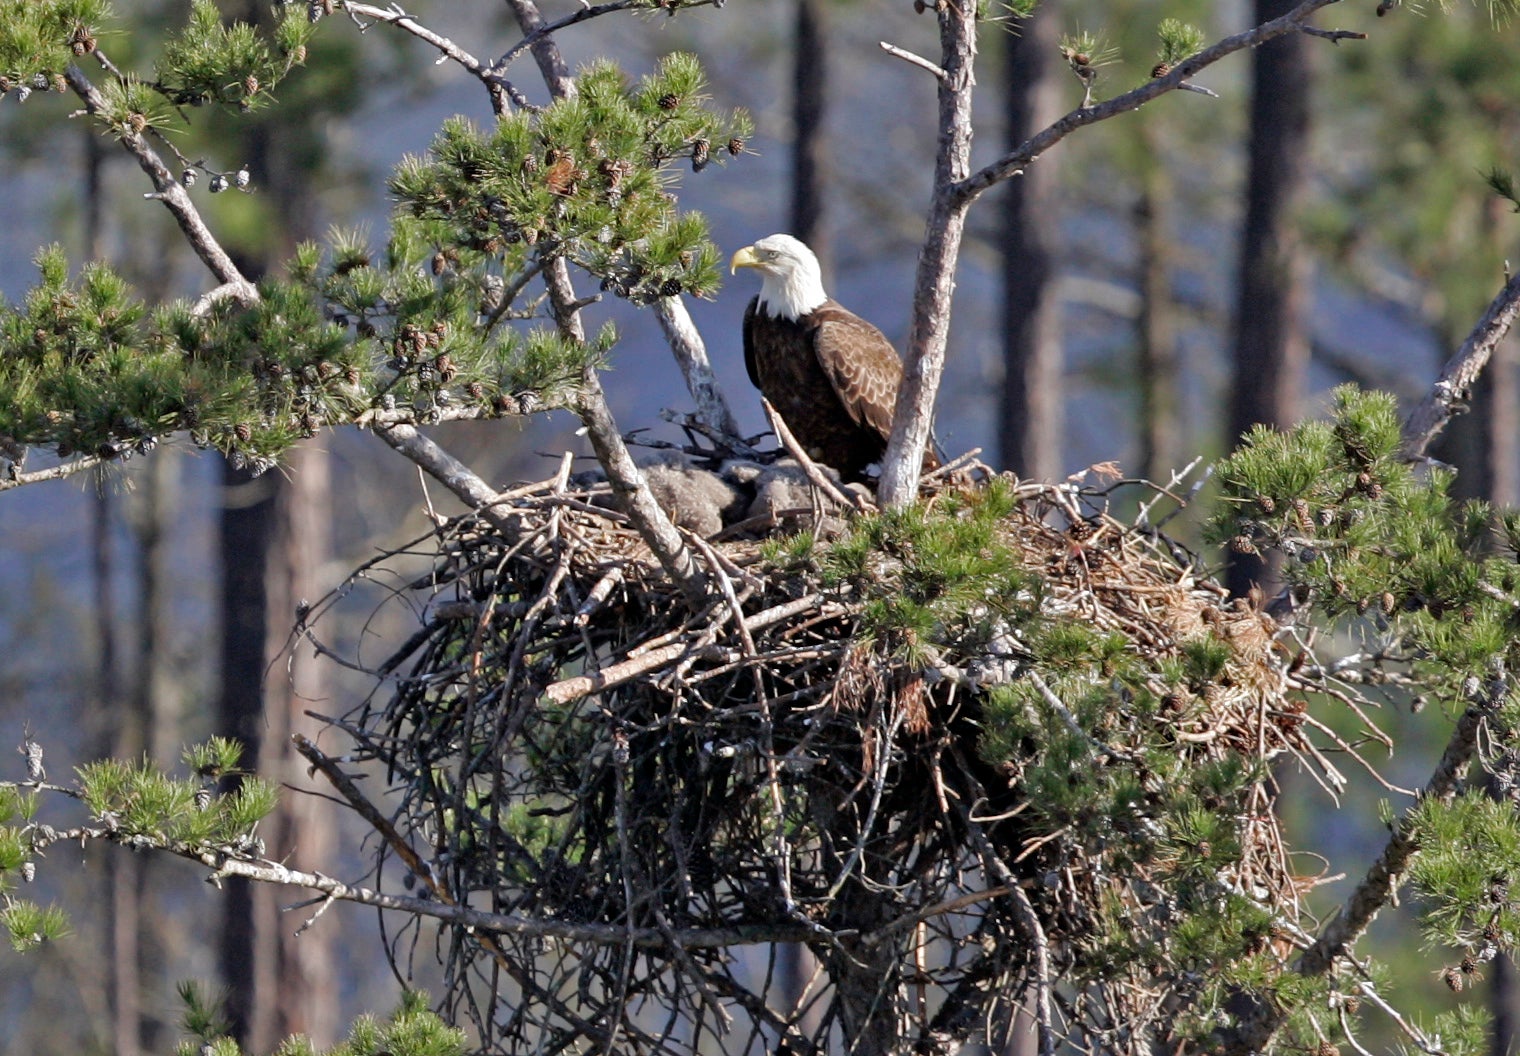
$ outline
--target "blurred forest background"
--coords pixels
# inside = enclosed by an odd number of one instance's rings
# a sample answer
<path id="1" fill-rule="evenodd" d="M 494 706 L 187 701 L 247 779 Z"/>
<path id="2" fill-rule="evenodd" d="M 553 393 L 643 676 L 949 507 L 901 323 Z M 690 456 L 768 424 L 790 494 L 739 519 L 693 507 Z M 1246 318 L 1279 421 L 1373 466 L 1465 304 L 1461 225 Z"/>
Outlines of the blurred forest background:
<path id="1" fill-rule="evenodd" d="M 937 436 L 951 455 L 979 446 L 990 464 L 1053 480 L 1105 460 L 1161 483 L 1193 458 L 1219 456 L 1252 421 L 1284 424 L 1319 411 L 1322 393 L 1345 379 L 1417 398 L 1501 283 L 1517 228 L 1483 174 L 1520 160 L 1520 32 L 1464 5 L 1445 15 L 1360 1 L 1327 9 L 1319 24 L 1369 34 L 1343 43 L 1299 35 L 1215 66 L 1201 79 L 1219 98 L 1182 92 L 1070 138 L 976 211 L 961 268 Z M 283 747 L 305 709 L 337 715 L 370 687 L 286 644 L 298 601 L 319 599 L 360 562 L 426 531 L 428 504 L 452 513 L 453 503 L 368 434 L 347 429 L 310 440 L 284 470 L 252 479 L 181 443 L 103 473 L 0 496 L 0 743 L 36 735 L 56 776 L 104 753 L 175 761 L 182 743 L 223 731 L 251 742 L 250 765 L 295 787 L 310 787 Z M 575 63 L 607 54 L 637 76 L 670 50 L 693 50 L 705 61 L 717 105 L 750 109 L 758 131 L 737 163 L 684 177 L 681 201 L 706 213 L 723 252 L 787 229 L 819 251 L 831 293 L 902 344 L 932 167 L 935 93 L 926 72 L 883 52 L 879 40 L 932 55 L 934 26 L 906 0 L 732 0 L 676 16 L 617 14 L 560 33 L 560 45 Z M 371 911 L 339 905 L 297 940 L 290 935 L 313 908 L 281 913 L 281 891 L 215 890 L 193 869 L 97 846 L 73 864 L 59 846 L 44 879 L 72 912 L 76 934 L 36 957 L 0 959 L 0 1048 L 12 1053 L 165 1051 L 175 1037 L 176 979 L 236 980 L 229 1007 L 257 1051 L 296 1029 L 329 1043 L 355 1013 L 392 1007 L 398 984 L 376 951 L 414 941 L 424 964 L 429 935 L 386 936 Z M 363 34 L 341 12 L 323 24 L 306 67 L 280 87 L 280 106 L 238 123 L 206 114 L 180 151 L 219 170 L 249 169 L 251 193 L 224 193 L 205 206 L 220 234 L 255 273 L 333 225 L 366 225 L 378 244 L 386 226 L 385 175 L 404 153 L 423 151 L 447 115 L 490 120 L 486 94 L 417 41 L 380 25 Z M 58 240 L 74 259 L 112 258 L 151 300 L 201 289 L 201 271 L 130 160 L 99 135 L 66 120 L 71 102 L 43 94 L 24 104 L 0 100 L 4 177 L 0 293 L 16 301 L 34 280 L 33 248 Z M 1045 0 L 1034 20 L 982 35 L 976 156 L 986 160 L 1081 102 L 1083 89 L 1061 48 L 1082 34 L 1100 99 L 1148 78 L 1163 16 L 1193 21 L 1213 40 L 1289 8 L 1279 1 Z M 1513 505 L 1520 483 L 1513 339 L 1441 455 L 1461 468 L 1461 491 Z M 689 403 L 654 316 L 617 303 L 596 306 L 623 329 L 606 384 L 621 426 L 675 439 L 657 412 Z M 440 440 L 494 485 L 549 476 L 564 450 L 587 454 L 568 413 L 554 417 L 438 426 Z M 741 364 L 739 322 L 752 289 L 741 281 L 690 307 L 743 427 L 758 434 L 764 421 Z M 322 799 L 290 791 L 267 846 L 305 868 L 366 868 Z M 521 36 L 505 4 L 415 0 L 411 14 L 480 54 L 499 54 Z M 1305 787 L 1300 825 L 1374 855 L 1381 834 L 1345 831 L 1323 792 Z M 359 589 L 346 601 L 351 649 L 381 648 L 409 629 L 368 620 L 376 598 Z M 148 29 L 183 18 L 186 4 L 145 0 L 119 13 Z M 140 65 L 150 32 L 101 41 L 122 65 Z M 262 0 L 222 0 L 227 17 L 268 18 Z M 1388 767 L 1395 780 L 1429 770 L 1413 756 Z M 544 102 L 524 57 L 516 82 Z M 570 13 L 574 0 L 549 0 L 546 18 Z M 1415 941 L 1384 919 L 1386 942 Z M 1443 987 L 1431 977 L 1420 984 L 1437 1006 Z"/>

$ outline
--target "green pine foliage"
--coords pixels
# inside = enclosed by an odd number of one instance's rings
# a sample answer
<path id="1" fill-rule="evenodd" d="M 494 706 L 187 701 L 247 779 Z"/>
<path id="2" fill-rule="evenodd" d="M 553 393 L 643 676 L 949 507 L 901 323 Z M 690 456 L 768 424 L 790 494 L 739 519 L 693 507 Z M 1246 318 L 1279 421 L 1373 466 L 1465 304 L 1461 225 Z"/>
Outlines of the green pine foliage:
<path id="1" fill-rule="evenodd" d="M 1520 828 L 1511 799 L 1496 799 L 1481 791 L 1470 791 L 1449 804 L 1426 800 L 1416 810 L 1413 833 L 1421 848 L 1408 876 L 1423 900 L 1421 924 L 1428 946 L 1455 950 L 1459 957 L 1453 969 L 1468 979 L 1500 950 L 1512 951 L 1520 938 L 1520 892 L 1514 889 L 1520 874 Z"/>
<path id="2" fill-rule="evenodd" d="M 52 942 L 69 934 L 70 930 L 66 914 L 60 908 L 52 906 L 44 907 L 29 901 L 8 899 L 0 910 L 0 925 L 8 934 L 13 948 L 18 952 L 28 952 L 48 942 Z"/>
<path id="3" fill-rule="evenodd" d="M 417 991 L 406 991 L 398 1009 L 384 1022 L 370 1015 L 359 1016 L 351 1026 L 348 1037 L 328 1050 L 318 1050 L 305 1035 L 291 1035 L 275 1050 L 276 1056 L 320 1056 L 358 1056 L 461 1056 L 465 1050 L 465 1031 L 448 1025 L 428 1008 L 427 994 Z M 186 1009 L 182 1024 L 189 1037 L 176 1047 L 176 1056 L 242 1056 L 242 1051 L 229 1034 L 229 1027 L 221 1010 L 221 999 L 211 999 L 196 983 L 181 983 L 178 990 Z"/>
<path id="4" fill-rule="evenodd" d="M 274 4 L 277 20 L 273 41 L 266 41 L 254 26 L 245 22 L 225 22 L 212 0 L 194 0 L 185 29 L 167 41 L 157 67 L 156 88 L 174 105 L 200 106 L 214 103 L 247 112 L 264 107 L 272 101 L 271 89 L 305 58 L 306 44 L 314 27 L 300 4 Z"/>
<path id="5" fill-rule="evenodd" d="M 1160 44 L 1160 62 L 1172 67 L 1202 49 L 1205 39 L 1203 31 L 1198 27 L 1174 18 L 1165 18 L 1157 25 L 1157 33 Z"/>
<path id="6" fill-rule="evenodd" d="M 906 659 L 924 656 L 924 649 L 955 649 L 972 655 L 989 644 L 1001 627 L 1026 623 L 1038 609 L 1037 580 L 1020 567 L 1007 528 L 1014 497 L 1004 481 L 993 481 L 985 490 L 948 498 L 938 510 L 920 506 L 861 518 L 822 555 L 824 583 L 861 592 L 865 601 L 860 639 L 887 654 Z"/>
<path id="7" fill-rule="evenodd" d="M 1399 458 L 1399 421 L 1393 397 L 1345 387 L 1336 391 L 1333 422 L 1307 422 L 1284 434 L 1259 427 L 1236 452 L 1220 464 L 1218 476 L 1224 488 L 1222 511 L 1212 524 L 1212 537 L 1242 551 L 1279 550 L 1288 556 L 1286 571 L 1334 621 L 1362 617 L 1393 623 L 1414 650 L 1416 669 L 1432 690 L 1450 700 L 1461 701 L 1461 687 L 1468 678 L 1486 678 L 1494 661 L 1519 661 L 1520 617 L 1515 602 L 1520 576 L 1513 554 L 1497 550 L 1514 516 L 1501 517 L 1485 502 L 1461 502 L 1450 496 L 1451 473 L 1435 468 L 1418 471 Z"/>
<path id="8" fill-rule="evenodd" d="M 26 3 L 7 3 L 0 6 L 0 94 L 16 89 L 48 90 L 76 58 L 94 50 L 96 29 L 110 17 L 110 6 L 103 0 L 32 0 Z"/>
<path id="9" fill-rule="evenodd" d="M 269 469 L 289 445 L 328 426 L 365 421 L 374 411 L 416 421 L 526 413 L 570 404 L 586 366 L 603 367 L 617 333 L 607 325 L 588 343 L 572 342 L 545 325 L 521 325 L 543 313 L 528 284 L 552 259 L 563 257 L 589 271 L 606 289 L 639 304 L 674 294 L 710 295 L 719 287 L 719 256 L 700 214 L 680 212 L 669 192 L 678 164 L 698 170 L 743 154 L 748 118 L 710 110 L 701 66 L 692 56 L 676 53 L 636 84 L 607 62 L 583 71 L 578 95 L 542 110 L 515 112 L 486 132 L 459 118 L 445 124 L 428 157 L 403 160 L 392 180 L 399 212 L 390 238 L 378 250 L 363 231 L 334 231 L 325 246 L 303 244 L 289 264 L 286 277 L 259 284 L 260 303 L 171 304 L 150 311 L 109 266 L 92 262 L 71 279 L 69 264 L 57 246 L 38 254 L 41 280 L 20 306 L 0 305 L 0 435 L 7 443 L 114 459 L 148 451 L 164 436 L 180 432 L 256 473 Z M 248 26 L 222 24 L 211 3 L 193 8 L 188 29 L 166 49 L 156 82 L 107 79 L 105 121 L 118 135 L 165 123 L 181 103 L 216 102 L 247 109 L 300 57 L 302 44 L 284 27 L 270 46 Z M 60 34 L 68 18 L 38 23 Z M 287 13 L 281 27 L 307 24 Z"/>
<path id="10" fill-rule="evenodd" d="M 518 110 L 484 130 L 459 117 L 446 123 L 426 157 L 407 157 L 392 176 L 391 189 L 402 205 L 397 234 L 436 245 L 441 269 L 495 267 L 506 277 L 518 274 L 546 252 L 563 256 L 601 280 L 603 289 L 639 304 L 682 293 L 710 297 L 719 286 L 720 262 L 700 214 L 678 212 L 668 191 L 679 163 L 697 172 L 742 153 L 751 124 L 744 113 L 719 114 L 708 108 L 704 75 L 694 56 L 678 53 L 662 58 L 653 74 L 632 85 L 614 63 L 598 62 L 579 73 L 577 95 L 536 112 Z"/>
<path id="11" fill-rule="evenodd" d="M 168 847 L 249 849 L 257 846 L 256 825 L 275 808 L 278 792 L 273 786 L 257 778 L 245 777 L 231 794 L 209 794 L 201 779 L 176 779 L 146 760 L 136 765 L 120 759 L 106 759 L 78 768 L 79 794 L 96 822 L 119 838 L 141 841 L 150 846 Z"/>

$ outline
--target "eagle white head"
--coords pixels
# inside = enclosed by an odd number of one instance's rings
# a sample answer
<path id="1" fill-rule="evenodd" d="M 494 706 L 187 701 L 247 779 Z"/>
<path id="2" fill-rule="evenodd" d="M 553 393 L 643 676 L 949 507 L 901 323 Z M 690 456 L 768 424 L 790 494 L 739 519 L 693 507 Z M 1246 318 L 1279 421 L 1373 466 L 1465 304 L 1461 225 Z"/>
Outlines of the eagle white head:
<path id="1" fill-rule="evenodd" d="M 773 234 L 739 250 L 731 258 L 731 274 L 741 267 L 753 268 L 761 272 L 762 286 L 759 298 L 759 306 L 772 316 L 794 320 L 813 311 L 827 300 L 821 278 L 820 266 L 814 253 L 801 241 L 787 234 Z"/>

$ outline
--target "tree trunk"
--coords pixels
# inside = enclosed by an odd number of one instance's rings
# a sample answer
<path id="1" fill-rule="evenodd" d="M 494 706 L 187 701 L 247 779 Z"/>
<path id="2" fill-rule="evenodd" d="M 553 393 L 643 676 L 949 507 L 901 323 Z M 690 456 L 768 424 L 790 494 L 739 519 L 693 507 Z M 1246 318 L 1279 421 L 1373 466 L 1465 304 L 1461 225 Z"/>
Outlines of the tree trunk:
<path id="1" fill-rule="evenodd" d="M 268 611 L 265 569 L 274 533 L 276 474 L 255 478 L 226 466 L 223 478 L 223 504 L 218 560 L 223 573 L 221 624 L 221 691 L 217 726 L 222 734 L 238 739 L 244 747 L 243 769 L 259 772 L 263 763 L 264 729 L 262 684 L 265 670 Z M 273 935 L 259 924 L 258 905 L 269 901 L 269 886 L 229 878 L 226 884 L 219 952 L 220 975 L 227 992 L 227 1012 L 234 1036 L 245 1051 L 271 1051 L 274 1039 L 259 1010 L 268 1007 L 273 988 Z"/>
<path id="2" fill-rule="evenodd" d="M 1001 459 L 1004 467 L 1029 478 L 1053 479 L 1062 473 L 1061 453 L 1064 418 L 1060 321 L 1052 251 L 1060 235 L 1055 210 L 1055 170 L 1048 155 L 1009 182 L 1003 200 L 1002 269 L 1003 287 L 1004 379 L 999 428 Z M 1032 18 L 1020 21 L 1016 31 L 1004 36 L 1007 103 L 1007 140 L 1011 150 L 1059 116 L 1061 103 L 1057 64 L 1058 12 L 1049 4 L 1039 6 Z"/>
<path id="3" fill-rule="evenodd" d="M 828 83 L 828 40 L 825 0 L 797 0 L 794 32 L 792 98 L 793 131 L 791 187 L 790 232 L 809 246 L 818 258 L 826 281 L 831 272 L 830 244 L 824 221 L 825 140 L 824 131 Z"/>
<path id="4" fill-rule="evenodd" d="M 279 656 L 288 641 L 297 599 L 318 597 L 317 577 L 328 552 L 328 458 L 323 446 L 303 445 L 288 454 L 289 480 L 276 472 L 244 484 L 243 491 L 263 488 L 254 509 L 239 511 L 232 500 L 224 514 L 223 552 L 228 588 L 224 603 L 224 721 L 251 750 L 267 778 L 296 788 L 308 783 L 289 745 L 289 733 L 310 728 L 301 711 L 322 693 L 303 663 L 293 657 L 289 669 Z M 337 1003 L 331 951 L 332 929 L 319 926 L 294 937 L 297 925 L 281 912 L 278 892 L 260 884 L 228 901 L 222 956 L 224 982 L 234 990 L 239 1040 L 248 1051 L 269 1051 L 293 1031 L 307 1033 L 320 1048 L 335 1041 Z M 305 122 L 276 118 L 247 124 L 240 148 L 278 226 L 264 244 L 254 248 L 245 272 L 256 277 L 275 265 L 318 228 L 311 188 L 325 156 L 310 107 Z M 316 819 L 310 797 L 287 793 L 263 832 L 270 854 L 277 858 L 310 854 L 313 848 L 332 848 L 336 842 L 331 826 Z M 273 20 L 269 5 L 242 0 L 235 15 L 269 29 Z M 296 694 L 296 673 L 305 697 Z"/>
<path id="5" fill-rule="evenodd" d="M 1141 298 L 1137 332 L 1141 419 L 1140 438 L 1140 472 L 1145 478 L 1164 484 L 1178 466 L 1183 445 L 1180 390 L 1181 362 L 1170 279 L 1172 251 L 1167 209 L 1172 193 L 1170 172 L 1155 152 L 1156 145 L 1149 115 L 1139 115 L 1140 133 L 1148 149 L 1141 176 L 1140 195 L 1135 207 L 1135 221 L 1140 247 L 1138 284 Z"/>
<path id="6" fill-rule="evenodd" d="M 1247 198 L 1240 260 L 1234 374 L 1229 428 L 1232 439 L 1241 437 L 1258 423 L 1286 429 L 1297 419 L 1309 353 L 1306 313 L 1308 260 L 1297 232 L 1295 210 L 1306 184 L 1311 76 L 1307 37 L 1291 32 L 1253 50 Z M 1269 574 L 1264 562 L 1252 555 L 1232 554 L 1227 580 L 1232 594 L 1242 595 Z M 1254 0 L 1257 24 L 1284 15 L 1296 5 L 1289 0 Z"/>
<path id="7" fill-rule="evenodd" d="M 289 476 L 276 497 L 275 532 L 268 571 L 268 642 L 277 650 L 288 640 L 298 604 L 322 596 L 322 571 L 331 550 L 329 504 L 330 460 L 325 449 L 312 442 L 294 448 L 288 456 Z M 337 1040 L 338 1014 L 332 950 L 336 918 L 330 918 L 297 936 L 300 923 L 270 900 L 268 930 L 274 937 L 276 965 L 273 997 L 279 1039 L 301 1032 L 323 1050 Z M 324 727 L 303 713 L 314 702 L 329 698 L 327 667 L 308 650 L 295 649 L 274 667 L 265 690 L 269 763 L 265 773 L 291 790 L 312 786 L 305 763 L 291 748 L 291 734 L 299 732 L 315 739 Z M 311 869 L 320 868 L 338 842 L 332 809 L 323 798 L 289 791 L 283 796 L 268 837 L 271 856 Z"/>

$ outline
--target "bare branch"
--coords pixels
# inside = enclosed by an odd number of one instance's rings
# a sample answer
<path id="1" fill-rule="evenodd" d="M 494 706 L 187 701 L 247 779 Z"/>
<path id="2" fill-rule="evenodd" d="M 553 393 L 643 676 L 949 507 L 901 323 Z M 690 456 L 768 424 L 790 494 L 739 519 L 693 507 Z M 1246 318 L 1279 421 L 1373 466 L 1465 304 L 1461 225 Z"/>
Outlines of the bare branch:
<path id="1" fill-rule="evenodd" d="M 1304 24 L 1301 29 L 1305 34 L 1328 40 L 1338 45 L 1342 40 L 1366 40 L 1368 35 L 1364 32 L 1344 30 L 1326 30 Z"/>
<path id="2" fill-rule="evenodd" d="M 668 949 L 672 940 L 684 950 L 710 949 L 777 942 L 798 942 L 812 936 L 812 929 L 805 924 L 775 923 L 672 930 L 575 923 L 549 919 L 533 919 L 513 914 L 493 913 L 435 899 L 395 895 L 360 886 L 346 884 L 324 874 L 293 869 L 275 861 L 229 857 L 224 849 L 173 843 L 150 844 L 176 856 L 199 863 L 213 870 L 208 880 L 216 883 L 227 876 L 309 889 L 339 901 L 351 902 L 471 927 L 483 933 L 530 935 L 603 945 L 632 945 L 639 948 Z M 79 828 L 54 831 L 58 840 L 102 839 L 142 847 L 142 837 L 116 834 L 103 829 Z"/>
<path id="3" fill-rule="evenodd" d="M 94 455 L 87 455 L 46 469 L 21 473 L 13 462 L 7 474 L 0 476 L 0 492 L 26 485 L 67 478 L 79 472 L 99 466 L 106 460 Z"/>
<path id="4" fill-rule="evenodd" d="M 204 222 L 189 195 L 143 135 L 129 130 L 119 133 L 119 140 L 125 149 L 135 157 L 155 188 L 155 193 L 150 196 L 164 203 L 186 237 L 192 249 L 222 285 L 228 288 L 228 294 L 242 303 L 251 304 L 258 300 L 257 290 L 239 270 Z M 100 115 L 106 104 L 100 92 L 78 67 L 71 64 L 66 69 L 65 76 L 71 88 L 83 101 L 90 115 Z"/>
<path id="5" fill-rule="evenodd" d="M 495 507 L 503 497 L 471 470 L 410 424 L 394 424 L 376 427 L 375 434 L 394 449 L 442 484 L 453 494 L 471 508 L 479 511 L 484 518 L 498 528 L 510 528 L 505 512 Z"/>
<path id="6" fill-rule="evenodd" d="M 627 9 L 634 6 L 634 0 L 612 0 L 612 2 L 596 5 L 585 4 L 578 10 L 551 23 L 545 23 L 534 8 L 532 16 L 536 21 L 531 29 L 523 20 L 523 11 L 514 3 L 513 7 L 525 34 L 521 40 L 510 48 L 490 66 L 493 72 L 502 72 L 525 50 L 532 48 L 537 49 L 541 42 L 560 29 L 612 12 Z"/>
<path id="7" fill-rule="evenodd" d="M 1497 345 L 1506 335 L 1520 312 L 1520 273 L 1509 278 L 1457 352 L 1444 366 L 1440 376 L 1422 402 L 1412 410 L 1403 425 L 1403 454 L 1408 459 L 1419 459 L 1450 418 L 1465 409 L 1465 401 Z"/>
<path id="8" fill-rule="evenodd" d="M 938 79 L 939 131 L 934 188 L 916 273 L 913 315 L 893 426 L 877 496 L 889 508 L 906 506 L 916 498 L 918 477 L 931 428 L 931 417 L 944 365 L 956 268 L 967 207 L 984 192 L 1014 175 L 1077 129 L 1131 111 L 1167 92 L 1183 87 L 1200 71 L 1231 54 L 1301 29 L 1314 12 L 1339 0 L 1305 0 L 1286 15 L 1227 38 L 1177 64 L 1169 73 L 1106 102 L 1073 110 L 994 163 L 970 173 L 972 66 L 975 53 L 975 17 L 971 5 L 948 3 L 937 5 L 944 76 Z"/>
<path id="9" fill-rule="evenodd" d="M 975 25 L 974 5 L 949 3 L 937 7 L 944 74 L 938 81 L 939 130 L 933 192 L 916 273 L 914 305 L 903 378 L 895 406 L 892 432 L 883 464 L 877 498 L 885 508 L 902 508 L 916 499 L 924 455 L 930 441 L 933 408 L 943 370 L 956 266 L 970 197 L 960 195 L 957 189 L 965 181 L 970 165 L 972 134 L 971 110 L 974 85 Z"/>
<path id="10" fill-rule="evenodd" d="M 943 80 L 946 76 L 945 70 L 940 66 L 921 56 L 883 41 L 878 43 L 882 50 L 930 73 L 938 79 Z"/>
<path id="11" fill-rule="evenodd" d="M 974 198 L 1019 171 L 1077 129 L 1132 111 L 1160 96 L 1180 87 L 1202 70 L 1238 51 L 1253 48 L 1285 34 L 1302 30 L 1311 14 L 1340 0 L 1306 0 L 1285 15 L 1224 39 L 1178 63 L 1166 74 L 1105 102 L 1090 107 L 1073 110 L 1028 140 L 1017 149 L 979 170 L 960 183 L 955 190 L 956 197 Z"/>
<path id="12" fill-rule="evenodd" d="M 494 112 L 500 114 L 508 111 L 507 100 L 521 107 L 529 106 L 526 99 L 504 76 L 504 67 L 498 68 L 499 64 L 487 66 L 449 39 L 423 26 L 395 3 L 384 8 L 346 0 L 344 7 L 351 15 L 371 19 L 375 22 L 393 25 L 427 43 L 440 52 L 439 62 L 453 61 L 480 80 L 491 94 Z M 370 28 L 360 23 L 361 32 Z"/>
<path id="13" fill-rule="evenodd" d="M 720 434 L 740 438 L 737 424 L 713 373 L 704 343 L 680 296 L 656 299 L 655 310 L 660 324 L 695 403 L 697 417 L 705 425 Z"/>
<path id="14" fill-rule="evenodd" d="M 798 463 L 811 484 L 827 497 L 841 509 L 860 508 L 858 503 L 851 500 L 825 475 L 801 447 L 782 418 L 768 399 L 762 397 L 762 405 L 779 441 Z"/>
<path id="15" fill-rule="evenodd" d="M 566 63 L 552 36 L 552 28 L 544 20 L 534 0 L 506 0 L 525 36 L 525 41 L 530 49 L 552 96 L 557 99 L 572 98 L 577 94 L 577 87 Z"/>

